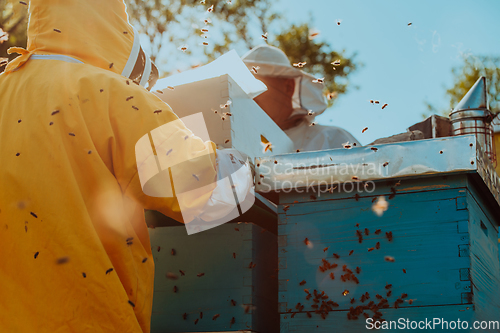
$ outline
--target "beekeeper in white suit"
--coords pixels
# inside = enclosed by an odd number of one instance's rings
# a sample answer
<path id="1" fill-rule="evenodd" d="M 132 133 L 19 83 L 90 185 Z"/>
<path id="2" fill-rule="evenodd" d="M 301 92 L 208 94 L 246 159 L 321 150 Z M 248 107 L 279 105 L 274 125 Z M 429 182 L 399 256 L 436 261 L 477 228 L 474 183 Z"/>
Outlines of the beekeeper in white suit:
<path id="1" fill-rule="evenodd" d="M 324 84 L 312 82 L 316 78 L 292 66 L 284 52 L 275 47 L 267 45 L 260 45 L 249 51 L 242 59 L 250 70 L 257 69 L 255 77 L 263 82 L 269 89 L 254 99 L 259 105 L 293 141 L 297 150 L 302 151 L 311 151 L 338 148 L 342 148 L 345 142 L 360 144 L 350 133 L 339 127 L 313 124 L 314 118 L 325 111 L 327 104 L 323 92 Z"/>

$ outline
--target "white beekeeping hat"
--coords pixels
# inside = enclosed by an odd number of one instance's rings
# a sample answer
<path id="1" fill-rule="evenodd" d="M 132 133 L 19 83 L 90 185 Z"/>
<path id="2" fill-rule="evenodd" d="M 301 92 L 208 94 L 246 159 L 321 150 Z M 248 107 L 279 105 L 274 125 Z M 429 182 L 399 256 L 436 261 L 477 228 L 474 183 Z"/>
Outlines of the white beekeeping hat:
<path id="1" fill-rule="evenodd" d="M 291 116 L 299 114 L 307 114 L 310 110 L 317 115 L 323 113 L 327 106 L 326 100 L 323 91 L 324 85 L 320 83 L 312 83 L 315 77 L 296 68 L 291 65 L 285 53 L 279 49 L 275 47 L 267 45 L 261 45 L 254 48 L 241 58 L 250 70 L 254 67 L 260 67 L 258 70 L 258 75 L 275 77 L 292 78 L 295 80 L 295 89 L 292 99 L 292 103 L 294 110 Z"/>

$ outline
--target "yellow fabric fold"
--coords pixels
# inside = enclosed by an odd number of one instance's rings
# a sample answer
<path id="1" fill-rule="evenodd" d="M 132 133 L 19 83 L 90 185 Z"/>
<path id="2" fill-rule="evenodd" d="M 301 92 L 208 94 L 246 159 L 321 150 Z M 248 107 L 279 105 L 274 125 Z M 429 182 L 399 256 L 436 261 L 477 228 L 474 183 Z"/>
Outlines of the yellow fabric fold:
<path id="1" fill-rule="evenodd" d="M 17 53 L 21 55 L 17 57 L 13 60 L 8 63 L 5 70 L 5 74 L 7 74 L 16 70 L 25 64 L 30 58 L 33 53 L 23 48 L 19 47 L 10 47 L 7 51 L 8 55 L 9 54 Z"/>

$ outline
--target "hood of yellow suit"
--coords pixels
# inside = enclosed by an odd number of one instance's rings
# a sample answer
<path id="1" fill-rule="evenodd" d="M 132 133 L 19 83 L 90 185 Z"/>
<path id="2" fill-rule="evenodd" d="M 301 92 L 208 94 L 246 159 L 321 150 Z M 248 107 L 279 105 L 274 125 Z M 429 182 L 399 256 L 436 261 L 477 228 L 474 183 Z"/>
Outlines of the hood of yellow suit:
<path id="1" fill-rule="evenodd" d="M 30 0 L 29 7 L 28 38 L 27 50 L 16 47 L 9 49 L 9 53 L 17 53 L 22 54 L 8 64 L 5 72 L 9 73 L 20 69 L 32 55 L 59 55 L 68 56 L 85 63 L 122 75 L 131 79 L 135 82 L 149 88 L 153 86 L 158 76 L 158 71 L 140 46 L 138 32 L 129 24 L 125 5 L 122 0 Z"/>

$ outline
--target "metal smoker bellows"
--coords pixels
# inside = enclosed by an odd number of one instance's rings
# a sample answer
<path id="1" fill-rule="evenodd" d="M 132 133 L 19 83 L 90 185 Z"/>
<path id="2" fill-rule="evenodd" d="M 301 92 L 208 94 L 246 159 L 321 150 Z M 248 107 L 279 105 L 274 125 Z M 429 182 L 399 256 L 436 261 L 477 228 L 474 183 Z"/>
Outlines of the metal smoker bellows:
<path id="1" fill-rule="evenodd" d="M 486 154 L 495 165 L 496 163 L 496 155 L 493 146 L 493 129 L 491 125 L 493 114 L 488 110 L 486 84 L 486 79 L 483 75 L 478 80 L 462 99 L 450 114 L 453 135 L 475 134 L 478 143 Z"/>

